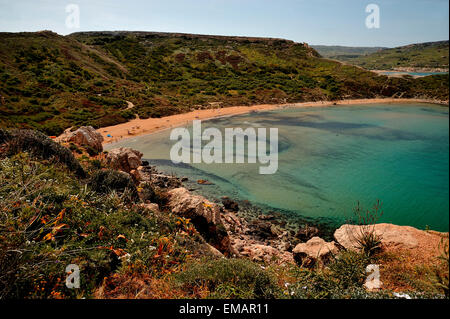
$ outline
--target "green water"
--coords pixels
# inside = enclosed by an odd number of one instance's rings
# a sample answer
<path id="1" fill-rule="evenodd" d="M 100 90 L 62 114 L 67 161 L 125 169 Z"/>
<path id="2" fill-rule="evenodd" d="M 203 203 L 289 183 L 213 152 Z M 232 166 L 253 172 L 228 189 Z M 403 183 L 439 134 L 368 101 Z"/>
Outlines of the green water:
<path id="1" fill-rule="evenodd" d="M 108 147 L 128 146 L 139 150 L 162 171 L 180 176 L 187 176 L 190 180 L 207 179 L 216 185 L 202 186 L 192 183 L 199 193 L 216 198 L 226 195 L 238 199 L 247 199 L 253 203 L 305 217 L 330 220 L 340 224 L 352 216 L 352 209 L 358 200 L 368 209 L 378 198 L 382 201 L 384 214 L 381 221 L 421 228 L 429 227 L 441 231 L 449 231 L 449 118 L 448 107 L 419 104 L 409 105 L 367 105 L 278 110 L 204 121 L 202 127 L 217 127 L 223 132 L 225 127 L 276 127 L 279 131 L 279 168 L 275 175 L 258 175 L 259 164 L 185 164 L 175 165 L 169 161 L 169 152 L 174 142 L 169 140 L 170 130 L 127 140 Z"/>

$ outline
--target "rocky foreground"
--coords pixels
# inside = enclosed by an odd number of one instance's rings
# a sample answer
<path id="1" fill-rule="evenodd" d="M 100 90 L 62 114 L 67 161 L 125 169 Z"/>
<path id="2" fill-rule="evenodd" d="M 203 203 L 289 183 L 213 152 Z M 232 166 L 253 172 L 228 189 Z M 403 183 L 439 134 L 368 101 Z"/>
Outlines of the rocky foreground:
<path id="1" fill-rule="evenodd" d="M 407 298 L 448 298 L 448 234 L 388 224 L 344 225 L 331 231 L 301 219 L 296 222 L 276 212 L 264 213 L 246 201 L 237 202 L 226 197 L 214 201 L 193 193 L 183 186 L 185 179 L 163 174 L 143 160 L 141 152 L 128 148 L 119 148 L 103 153 L 101 135 L 91 127 L 82 127 L 66 134 L 58 144 L 39 132 L 28 130 L 0 130 L 0 278 L 0 298 L 236 298 L 240 299 L 263 298 Z M 80 290 L 71 290 L 64 285 L 65 267 L 70 264 L 79 264 L 83 277 Z M 198 180 L 198 184 L 208 184 L 206 180 Z"/>
<path id="2" fill-rule="evenodd" d="M 130 148 L 118 148 L 107 152 L 106 162 L 109 166 L 131 175 L 140 188 L 149 183 L 167 191 L 167 208 L 179 216 L 190 219 L 197 230 L 209 244 L 211 252 L 217 256 L 236 257 L 243 257 L 254 261 L 279 264 L 294 263 L 309 268 L 319 265 L 325 265 L 342 250 L 359 251 L 358 235 L 369 229 L 380 239 L 383 254 L 396 254 L 408 259 L 410 267 L 431 263 L 434 256 L 438 256 L 443 242 L 448 244 L 448 233 L 419 230 L 413 227 L 388 224 L 378 224 L 369 226 L 343 225 L 334 232 L 334 241 L 328 242 L 319 237 L 319 230 L 316 226 L 302 225 L 295 231 L 286 227 L 286 222 L 281 215 L 256 212 L 252 215 L 241 215 L 238 203 L 226 197 L 222 198 L 222 205 L 210 201 L 202 196 L 193 194 L 184 187 L 181 179 L 159 173 L 156 169 L 141 160 L 143 154 Z M 99 149 L 104 138 L 92 128 L 83 127 L 67 136 L 65 140 Z M 144 204 L 147 208 L 159 210 L 158 204 L 149 202 Z M 387 269 L 392 261 L 385 264 Z"/>

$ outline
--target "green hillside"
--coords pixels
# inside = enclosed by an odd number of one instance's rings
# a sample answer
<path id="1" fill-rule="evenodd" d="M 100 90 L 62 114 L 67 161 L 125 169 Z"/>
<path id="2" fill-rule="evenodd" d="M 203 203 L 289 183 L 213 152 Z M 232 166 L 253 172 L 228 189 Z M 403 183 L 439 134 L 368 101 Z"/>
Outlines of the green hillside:
<path id="1" fill-rule="evenodd" d="M 381 47 L 359 47 L 339 46 L 317 45 L 312 45 L 312 49 L 313 48 L 323 57 L 340 61 L 347 62 L 359 57 L 377 52 L 387 48 Z"/>
<path id="2" fill-rule="evenodd" d="M 348 98 L 369 98 L 381 96 L 424 97 L 448 100 L 448 76 L 436 76 L 420 81 L 412 79 L 390 79 L 359 68 L 320 58 L 318 53 L 307 45 L 279 39 L 210 36 L 144 32 L 97 32 L 77 33 L 65 37 L 47 31 L 35 33 L 0 33 L 0 127 L 34 128 L 51 135 L 58 135 L 67 127 L 89 125 L 100 127 L 128 121 L 138 115 L 142 118 L 161 116 L 188 111 L 192 109 L 210 107 L 210 103 L 220 102 L 222 106 L 294 102 Z M 126 101 L 132 102 L 136 107 L 129 109 Z"/>
<path id="3" fill-rule="evenodd" d="M 449 41 L 440 41 L 409 45 L 396 48 L 382 50 L 368 55 L 358 57 L 351 60 L 351 63 L 361 66 L 367 69 L 390 70 L 401 68 L 408 68 L 445 69 L 448 71 L 449 65 Z"/>

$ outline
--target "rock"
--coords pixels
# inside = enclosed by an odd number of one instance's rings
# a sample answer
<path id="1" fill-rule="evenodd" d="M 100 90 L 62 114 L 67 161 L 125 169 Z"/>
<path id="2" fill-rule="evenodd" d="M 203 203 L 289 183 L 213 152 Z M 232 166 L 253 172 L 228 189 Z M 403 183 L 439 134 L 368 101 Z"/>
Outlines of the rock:
<path id="1" fill-rule="evenodd" d="M 279 259 L 280 262 L 284 263 L 293 261 L 292 254 L 285 252 L 281 252 L 273 247 L 265 245 L 258 244 L 255 244 L 242 247 L 240 254 L 243 256 L 245 256 L 254 261 L 258 261 L 265 262 L 269 263 L 274 261 L 275 259 Z"/>
<path id="2" fill-rule="evenodd" d="M 142 177 L 139 170 L 135 169 L 134 169 L 129 172 L 129 173 L 132 177 L 135 182 L 138 182 L 142 180 Z"/>
<path id="3" fill-rule="evenodd" d="M 266 239 L 276 238 L 280 233 L 276 226 L 271 223 L 272 222 L 263 221 L 256 219 L 252 221 L 252 222 L 249 226 L 253 235 L 265 240 Z"/>
<path id="4" fill-rule="evenodd" d="M 222 219 L 223 222 L 228 232 L 236 234 L 244 234 L 246 233 L 250 230 L 244 225 L 245 221 L 236 216 L 234 213 L 226 211 L 226 212 L 221 215 Z"/>
<path id="5" fill-rule="evenodd" d="M 293 257 L 297 264 L 303 266 L 308 267 L 312 267 L 318 262 L 323 265 L 329 261 L 332 257 L 332 256 L 338 252 L 338 249 L 335 242 L 327 242 L 319 237 L 313 237 L 305 243 L 301 243 L 296 246 L 293 250 Z"/>
<path id="6" fill-rule="evenodd" d="M 141 204 L 142 207 L 151 210 L 149 211 L 158 212 L 160 211 L 159 209 L 159 205 L 155 203 L 149 203 L 147 204 Z"/>
<path id="7" fill-rule="evenodd" d="M 370 226 L 348 225 L 344 225 L 335 231 L 334 237 L 339 244 L 345 248 L 351 250 L 359 250 L 357 239 L 362 232 L 373 229 L 374 233 L 380 238 L 382 247 L 387 248 L 387 247 L 394 248 L 412 249 L 418 247 L 419 244 L 429 242 L 433 236 L 429 233 L 409 226 L 398 226 L 396 225 L 383 223 Z"/>
<path id="8" fill-rule="evenodd" d="M 305 225 L 306 226 L 302 226 L 294 236 L 303 242 L 307 242 L 310 239 L 318 235 L 319 234 L 319 230 L 318 228 L 313 226 Z"/>
<path id="9" fill-rule="evenodd" d="M 121 147 L 121 148 L 114 149 L 108 152 L 106 159 L 107 164 L 113 168 L 121 170 L 128 173 L 142 165 L 141 159 L 143 155 L 141 152 L 134 150 L 130 148 Z"/>
<path id="10" fill-rule="evenodd" d="M 90 147 L 99 153 L 103 151 L 102 143 L 104 140 L 101 134 L 96 131 L 92 126 L 83 126 L 78 129 L 74 132 L 68 133 L 66 140 L 80 146 L 88 146 Z"/>
<path id="11" fill-rule="evenodd" d="M 151 175 L 151 182 L 153 185 L 158 187 L 162 189 L 170 189 L 179 188 L 183 185 L 182 184 L 179 178 L 162 174 L 155 174 Z"/>
<path id="12" fill-rule="evenodd" d="M 206 180 L 200 179 L 196 182 L 200 185 L 214 185 L 213 183 Z"/>
<path id="13" fill-rule="evenodd" d="M 223 253 L 232 254 L 232 250 L 230 238 L 222 221 L 219 206 L 205 199 L 204 197 L 190 194 L 188 190 L 184 188 L 177 188 L 169 191 L 168 194 L 168 206 L 172 212 L 182 217 L 189 218 L 196 229 L 208 243 Z"/>
<path id="14" fill-rule="evenodd" d="M 239 207 L 238 203 L 230 199 L 226 198 L 222 200 L 222 205 L 223 203 L 224 208 L 232 212 L 237 212 L 239 211 Z"/>
<path id="15" fill-rule="evenodd" d="M 275 220 L 275 216 L 271 214 L 262 214 L 258 216 L 258 219 L 266 221 L 271 221 Z"/>

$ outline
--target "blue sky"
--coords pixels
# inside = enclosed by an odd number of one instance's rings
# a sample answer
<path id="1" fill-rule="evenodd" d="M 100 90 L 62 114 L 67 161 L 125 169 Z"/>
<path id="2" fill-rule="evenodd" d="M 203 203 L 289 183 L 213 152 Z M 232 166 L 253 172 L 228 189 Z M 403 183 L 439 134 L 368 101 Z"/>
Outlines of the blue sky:
<path id="1" fill-rule="evenodd" d="M 208 34 L 276 37 L 314 44 L 361 46 L 386 46 L 390 47 L 428 41 L 449 40 L 449 0 L 262 0 L 68 0 L 0 0 L 0 31 L 28 31 L 51 30 L 61 34 L 68 34 L 76 31 L 107 30 L 129 30 L 178 32 Z M 380 6 L 380 29 L 369 29 L 364 25 L 367 14 L 364 9 L 370 2 Z M 66 15 L 65 6 L 72 3 L 80 6 L 80 29 L 70 29 L 65 26 Z"/>

